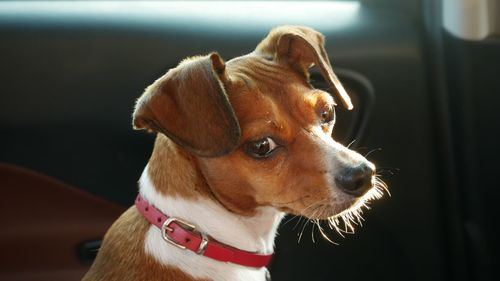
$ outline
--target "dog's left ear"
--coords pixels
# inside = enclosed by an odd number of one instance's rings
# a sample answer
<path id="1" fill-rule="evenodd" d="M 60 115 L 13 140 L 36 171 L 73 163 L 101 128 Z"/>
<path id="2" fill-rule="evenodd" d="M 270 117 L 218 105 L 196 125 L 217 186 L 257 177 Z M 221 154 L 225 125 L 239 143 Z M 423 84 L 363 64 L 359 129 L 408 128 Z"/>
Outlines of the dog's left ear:
<path id="1" fill-rule="evenodd" d="M 320 33 L 310 28 L 299 26 L 281 26 L 272 30 L 266 38 L 262 40 L 256 48 L 255 53 L 267 57 L 273 57 L 274 60 L 287 63 L 308 77 L 309 73 L 309 68 L 316 65 L 324 78 L 332 89 L 335 89 L 344 106 L 349 110 L 353 108 L 352 101 L 333 71 L 327 54 L 324 48 L 324 36 Z"/>
<path id="2" fill-rule="evenodd" d="M 133 124 L 135 129 L 144 129 L 164 134 L 181 147 L 197 156 L 206 157 L 215 157 L 224 155 L 232 151 L 238 144 L 241 134 L 239 123 L 225 91 L 223 83 L 226 79 L 225 64 L 217 53 L 213 53 L 207 56 L 186 59 L 175 68 L 170 70 L 146 89 L 144 93 L 137 101 L 133 117 Z"/>

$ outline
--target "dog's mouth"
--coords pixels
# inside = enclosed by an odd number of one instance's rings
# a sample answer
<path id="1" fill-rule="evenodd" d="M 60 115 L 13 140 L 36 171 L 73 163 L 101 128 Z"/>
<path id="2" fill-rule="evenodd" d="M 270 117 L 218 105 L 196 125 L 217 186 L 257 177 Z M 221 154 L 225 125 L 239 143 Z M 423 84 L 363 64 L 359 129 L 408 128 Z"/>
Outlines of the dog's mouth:
<path id="1" fill-rule="evenodd" d="M 315 203 L 305 209 L 302 215 L 308 218 L 306 224 L 310 222 L 313 226 L 313 233 L 316 226 L 323 238 L 332 243 L 336 244 L 326 233 L 327 229 L 333 230 L 343 237 L 346 234 L 354 234 L 356 226 L 362 226 L 364 221 L 363 216 L 363 211 L 370 208 L 369 204 L 374 200 L 382 198 L 386 192 L 390 196 L 387 184 L 381 180 L 378 176 L 373 176 L 372 187 L 360 197 L 355 197 L 349 196 L 348 199 L 344 199 L 340 202 L 328 198 Z M 305 225 L 299 235 L 299 242 L 305 228 Z"/>

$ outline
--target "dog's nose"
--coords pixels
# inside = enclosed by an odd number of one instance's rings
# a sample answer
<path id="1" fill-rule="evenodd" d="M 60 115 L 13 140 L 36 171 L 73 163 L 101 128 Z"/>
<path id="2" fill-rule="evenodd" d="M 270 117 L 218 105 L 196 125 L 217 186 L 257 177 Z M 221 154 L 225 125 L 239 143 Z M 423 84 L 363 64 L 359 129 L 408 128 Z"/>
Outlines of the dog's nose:
<path id="1" fill-rule="evenodd" d="M 343 191 L 347 193 L 355 196 L 359 196 L 363 194 L 372 187 L 372 178 L 375 172 L 375 167 L 370 163 L 362 163 L 361 165 L 354 167 L 348 167 L 341 170 L 339 174 L 335 178 L 336 183 Z"/>

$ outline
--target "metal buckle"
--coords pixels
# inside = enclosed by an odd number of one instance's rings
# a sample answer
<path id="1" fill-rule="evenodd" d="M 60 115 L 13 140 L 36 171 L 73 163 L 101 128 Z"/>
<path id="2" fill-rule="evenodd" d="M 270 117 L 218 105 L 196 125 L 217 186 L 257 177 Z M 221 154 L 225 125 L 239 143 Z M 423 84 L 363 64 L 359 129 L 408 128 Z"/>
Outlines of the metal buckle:
<path id="1" fill-rule="evenodd" d="M 172 223 L 175 222 L 188 229 L 188 230 L 195 231 L 196 227 L 193 225 L 185 221 L 178 218 L 172 217 L 165 220 L 165 221 L 162 225 L 161 230 L 162 238 L 167 242 L 181 249 L 185 250 L 187 248 L 184 246 L 179 244 L 168 236 L 167 231 L 173 232 L 172 231 L 174 230 L 168 226 Z M 199 233 L 201 236 L 201 240 L 202 240 L 196 252 L 198 254 L 203 254 L 206 249 L 208 245 L 208 238 L 206 234 L 204 233 Z"/>
<path id="2" fill-rule="evenodd" d="M 208 239 L 207 235 L 204 233 L 200 233 L 201 235 L 202 240 L 196 253 L 200 255 L 203 255 L 208 245 L 209 240 Z"/>

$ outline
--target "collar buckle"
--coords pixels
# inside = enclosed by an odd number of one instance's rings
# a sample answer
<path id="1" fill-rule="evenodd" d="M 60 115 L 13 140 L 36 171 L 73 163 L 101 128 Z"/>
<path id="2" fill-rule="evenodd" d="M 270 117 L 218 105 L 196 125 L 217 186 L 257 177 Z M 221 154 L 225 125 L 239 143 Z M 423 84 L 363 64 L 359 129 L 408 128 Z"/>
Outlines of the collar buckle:
<path id="1" fill-rule="evenodd" d="M 195 233 L 196 226 L 185 221 L 181 219 L 173 217 L 169 217 L 171 218 L 166 219 L 164 223 L 162 224 L 161 229 L 162 238 L 167 242 L 181 249 L 185 250 L 186 246 L 180 244 L 171 238 L 167 233 L 175 230 L 169 226 L 173 223 L 177 223 L 180 226 Z M 209 240 L 206 234 L 202 232 L 197 232 L 201 237 L 201 242 L 196 252 L 197 254 L 202 255 L 205 251 L 208 245 Z"/>

